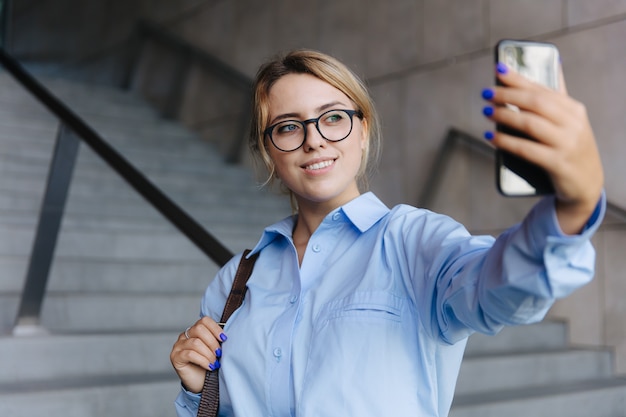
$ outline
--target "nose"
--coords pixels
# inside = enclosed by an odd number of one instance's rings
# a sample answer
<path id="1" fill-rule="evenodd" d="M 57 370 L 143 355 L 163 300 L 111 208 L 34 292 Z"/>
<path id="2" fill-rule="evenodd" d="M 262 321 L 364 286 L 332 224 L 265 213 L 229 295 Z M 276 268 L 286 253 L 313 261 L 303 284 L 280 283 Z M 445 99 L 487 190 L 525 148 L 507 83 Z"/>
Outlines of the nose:
<path id="1" fill-rule="evenodd" d="M 304 122 L 305 126 L 305 142 L 303 147 L 305 151 L 310 151 L 319 147 L 323 147 L 325 145 L 326 141 L 321 135 L 317 128 L 314 120 L 308 120 Z"/>

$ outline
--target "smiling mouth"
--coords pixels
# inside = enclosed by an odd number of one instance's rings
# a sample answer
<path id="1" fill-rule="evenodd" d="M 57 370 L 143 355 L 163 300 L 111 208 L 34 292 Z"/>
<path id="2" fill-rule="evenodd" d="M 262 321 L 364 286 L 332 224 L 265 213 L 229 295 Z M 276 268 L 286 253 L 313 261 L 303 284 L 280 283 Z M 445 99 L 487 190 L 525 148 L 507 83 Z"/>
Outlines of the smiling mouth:
<path id="1" fill-rule="evenodd" d="M 306 170 L 319 170 L 325 168 L 334 164 L 335 160 L 333 158 L 332 160 L 328 160 L 306 166 L 305 167 Z"/>

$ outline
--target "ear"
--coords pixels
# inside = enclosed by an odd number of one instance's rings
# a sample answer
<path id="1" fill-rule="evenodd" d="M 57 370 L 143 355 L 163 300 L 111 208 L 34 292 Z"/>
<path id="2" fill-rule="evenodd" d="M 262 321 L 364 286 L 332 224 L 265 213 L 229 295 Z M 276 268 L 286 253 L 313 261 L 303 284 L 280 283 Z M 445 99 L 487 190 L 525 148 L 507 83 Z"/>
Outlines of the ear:
<path id="1" fill-rule="evenodd" d="M 367 120 L 365 118 L 361 120 L 362 131 L 361 144 L 361 149 L 364 150 L 366 149 L 368 145 L 369 135 L 369 126 Z"/>

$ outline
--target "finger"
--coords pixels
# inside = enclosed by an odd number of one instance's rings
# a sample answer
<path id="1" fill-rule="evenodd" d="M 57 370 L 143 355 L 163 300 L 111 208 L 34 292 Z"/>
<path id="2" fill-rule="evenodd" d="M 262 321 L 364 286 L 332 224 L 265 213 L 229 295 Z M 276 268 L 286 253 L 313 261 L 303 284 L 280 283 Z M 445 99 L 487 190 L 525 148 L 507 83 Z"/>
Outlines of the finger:
<path id="1" fill-rule="evenodd" d="M 492 94 L 489 101 L 499 106 L 512 105 L 526 112 L 531 112 L 547 119 L 555 124 L 561 126 L 570 124 L 575 113 L 578 114 L 579 110 L 576 102 L 569 97 L 549 89 L 537 90 L 506 87 L 497 87 L 491 90 Z"/>
<path id="2" fill-rule="evenodd" d="M 556 91 L 560 97 L 568 97 L 564 78 L 562 65 L 558 64 L 557 85 L 556 90 L 545 85 L 534 82 L 527 77 L 519 73 L 502 63 L 498 63 L 496 73 L 499 80 L 505 87 L 500 89 L 507 91 L 508 89 L 513 90 L 521 90 L 531 92 L 530 94 L 534 95 L 539 92 L 543 92 L 547 93 Z M 543 98 L 541 101 L 538 102 L 543 102 Z"/>
<path id="3" fill-rule="evenodd" d="M 542 91 L 553 90 L 546 86 L 533 81 L 502 63 L 498 63 L 496 69 L 496 77 L 504 86 Z"/>
<path id="4" fill-rule="evenodd" d="M 184 339 L 184 340 L 176 342 L 170 355 L 170 360 L 174 369 L 184 385 L 190 391 L 199 393 L 202 389 L 207 371 L 212 371 L 219 368 L 219 362 L 211 357 L 210 351 L 205 351 L 206 354 L 201 353 L 191 340 Z M 192 339 L 198 342 L 199 339 Z"/>
<path id="5" fill-rule="evenodd" d="M 216 361 L 218 360 L 211 350 L 202 347 L 198 345 L 198 342 L 191 342 L 193 345 L 186 349 L 182 350 L 179 358 L 183 361 L 184 366 L 190 364 L 196 365 L 204 370 L 214 370 L 216 366 Z"/>
<path id="6" fill-rule="evenodd" d="M 530 162 L 538 166 L 543 167 L 546 171 L 551 172 L 549 161 L 553 159 L 555 155 L 555 151 L 551 148 L 534 141 L 520 138 L 501 132 L 495 132 L 491 143 L 497 148 L 502 151 L 510 153 Z"/>
<path id="7" fill-rule="evenodd" d="M 559 65 L 558 76 L 558 91 L 564 95 L 568 95 L 567 89 L 564 76 L 563 69 L 562 65 Z"/>
<path id="8" fill-rule="evenodd" d="M 216 351 L 219 347 L 216 348 L 206 343 L 201 338 L 193 337 L 180 342 L 178 347 L 180 351 L 192 351 L 198 353 L 211 362 L 215 362 L 218 358 Z M 207 363 L 197 363 L 204 368 L 207 368 Z"/>
<path id="9" fill-rule="evenodd" d="M 220 361 L 213 352 L 201 343 L 199 339 L 191 339 L 183 342 L 177 346 L 175 346 L 170 355 L 170 360 L 177 373 L 183 378 L 196 377 L 199 375 L 203 375 L 208 371 L 213 371 L 221 367 Z"/>
<path id="10" fill-rule="evenodd" d="M 198 323 L 202 325 L 209 330 L 209 331 L 215 338 L 221 342 L 227 341 L 227 337 L 222 328 L 219 324 L 209 317 L 205 317 L 201 318 Z"/>
<path id="11" fill-rule="evenodd" d="M 179 339 L 187 340 L 198 339 L 214 353 L 217 358 L 221 357 L 221 343 L 223 338 L 220 338 L 221 332 L 221 327 L 211 319 L 206 317 L 201 319 L 185 331 Z"/>
<path id="12" fill-rule="evenodd" d="M 513 129 L 542 143 L 551 146 L 558 144 L 558 138 L 562 136 L 560 128 L 549 120 L 530 112 L 524 111 L 508 106 L 501 106 L 497 107 L 486 107 L 484 110 L 485 114 L 494 122 Z"/>

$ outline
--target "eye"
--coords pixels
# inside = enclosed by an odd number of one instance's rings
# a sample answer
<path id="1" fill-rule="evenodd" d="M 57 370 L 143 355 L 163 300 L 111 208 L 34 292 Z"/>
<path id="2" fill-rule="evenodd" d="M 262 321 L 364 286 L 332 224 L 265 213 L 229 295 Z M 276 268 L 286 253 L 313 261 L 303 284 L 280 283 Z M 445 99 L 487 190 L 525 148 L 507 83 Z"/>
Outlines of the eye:
<path id="1" fill-rule="evenodd" d="M 288 135 L 296 133 L 301 129 L 301 125 L 298 123 L 294 121 L 286 121 L 277 125 L 274 129 L 274 133 L 280 135 Z"/>
<path id="2" fill-rule="evenodd" d="M 341 122 L 346 118 L 346 114 L 342 111 L 330 111 L 324 115 L 322 122 L 327 125 L 331 125 L 340 123 Z"/>

